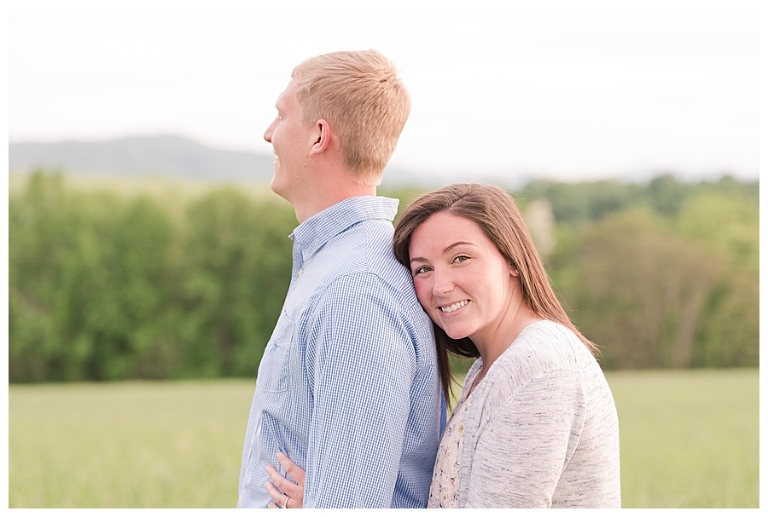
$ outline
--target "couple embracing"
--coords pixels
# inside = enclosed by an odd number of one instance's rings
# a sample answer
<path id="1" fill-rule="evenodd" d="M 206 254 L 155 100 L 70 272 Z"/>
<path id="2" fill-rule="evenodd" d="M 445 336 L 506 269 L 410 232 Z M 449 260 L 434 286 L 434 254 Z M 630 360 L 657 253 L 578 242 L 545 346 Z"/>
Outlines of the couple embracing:
<path id="1" fill-rule="evenodd" d="M 298 64 L 285 91 L 276 99 L 277 117 L 264 133 L 276 156 L 271 189 L 293 205 L 299 224 L 293 233 L 293 263 L 291 283 L 280 316 L 260 364 L 245 438 L 239 486 L 238 507 L 360 507 L 620 507 L 618 418 L 611 392 L 593 355 L 597 348 L 573 326 L 557 299 L 517 206 L 505 191 L 485 184 L 455 184 L 422 196 L 409 205 L 393 229 L 398 201 L 376 196 L 376 189 L 408 116 L 411 101 L 392 63 L 376 51 L 326 53 Z M 448 423 L 446 403 L 451 394 L 450 354 L 475 358 Z"/>

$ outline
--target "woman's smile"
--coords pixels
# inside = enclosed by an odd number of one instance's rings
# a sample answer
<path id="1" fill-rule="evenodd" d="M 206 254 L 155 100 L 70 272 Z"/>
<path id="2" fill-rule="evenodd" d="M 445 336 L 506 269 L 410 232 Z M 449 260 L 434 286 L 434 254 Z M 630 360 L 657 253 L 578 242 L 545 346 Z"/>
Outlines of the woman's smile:
<path id="1" fill-rule="evenodd" d="M 464 300 L 448 305 L 438 306 L 438 309 L 445 313 L 452 313 L 471 302 L 468 300 Z"/>
<path id="2" fill-rule="evenodd" d="M 512 304 L 514 275 L 512 268 L 478 225 L 471 220 L 446 212 L 439 212 L 432 215 L 413 232 L 410 244 L 411 271 L 418 299 L 435 323 L 454 339 L 470 338 L 479 348 L 488 340 L 498 336 L 506 308 Z"/>

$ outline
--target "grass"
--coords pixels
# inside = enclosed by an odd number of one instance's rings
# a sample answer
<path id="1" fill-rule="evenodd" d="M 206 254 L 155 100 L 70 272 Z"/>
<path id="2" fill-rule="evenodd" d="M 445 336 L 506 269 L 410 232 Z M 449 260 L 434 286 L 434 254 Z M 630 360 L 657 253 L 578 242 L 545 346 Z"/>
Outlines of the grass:
<path id="1" fill-rule="evenodd" d="M 9 503 L 11 508 L 80 507 L 204 508 L 229 507 L 236 505 L 240 460 L 246 422 L 254 385 L 253 381 L 202 381 L 194 382 L 137 382 L 133 383 L 9 386 Z M 621 429 L 623 506 L 628 507 L 757 507 L 759 503 L 758 370 L 611 372 L 607 374 L 618 408 Z"/>
<path id="2" fill-rule="evenodd" d="M 625 507 L 720 508 L 742 507 L 755 508 L 759 506 L 759 377 L 757 369 L 731 370 L 665 371 L 608 373 L 607 377 L 616 401 L 620 425 L 623 503 Z"/>
<path id="3" fill-rule="evenodd" d="M 181 382 L 16 386 L 9 387 L 9 507 L 234 507 L 237 500 L 237 486 L 244 433 L 254 382 L 239 381 Z"/>

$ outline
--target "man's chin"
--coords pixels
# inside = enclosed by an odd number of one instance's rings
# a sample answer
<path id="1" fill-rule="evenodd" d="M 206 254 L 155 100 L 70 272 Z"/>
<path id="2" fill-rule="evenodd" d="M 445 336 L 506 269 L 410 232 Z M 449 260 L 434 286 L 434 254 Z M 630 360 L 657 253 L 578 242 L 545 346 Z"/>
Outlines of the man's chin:
<path id="1" fill-rule="evenodd" d="M 283 184 L 282 186 L 275 176 L 273 176 L 270 183 L 270 187 L 273 192 L 286 200 L 290 201 L 287 196 Z"/>
<path id="2" fill-rule="evenodd" d="M 271 178 L 270 185 L 271 190 L 275 193 L 281 196 L 280 191 L 280 186 L 275 175 L 273 173 L 273 177 Z"/>

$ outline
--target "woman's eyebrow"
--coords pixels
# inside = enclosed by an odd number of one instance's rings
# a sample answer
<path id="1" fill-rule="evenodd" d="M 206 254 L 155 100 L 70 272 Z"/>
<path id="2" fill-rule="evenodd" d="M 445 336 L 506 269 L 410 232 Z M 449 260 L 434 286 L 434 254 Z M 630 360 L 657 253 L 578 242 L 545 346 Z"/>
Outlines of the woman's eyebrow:
<path id="1" fill-rule="evenodd" d="M 455 247 L 462 245 L 476 246 L 476 245 L 470 242 L 464 241 L 459 241 L 450 245 L 444 249 L 444 253 L 445 252 L 449 251 Z"/>
<path id="2" fill-rule="evenodd" d="M 447 252 L 456 247 L 462 245 L 476 246 L 475 244 L 467 241 L 458 241 L 446 247 L 443 251 L 443 253 Z M 413 257 L 410 259 L 410 263 L 417 262 L 427 262 L 427 259 L 420 257 Z"/>

